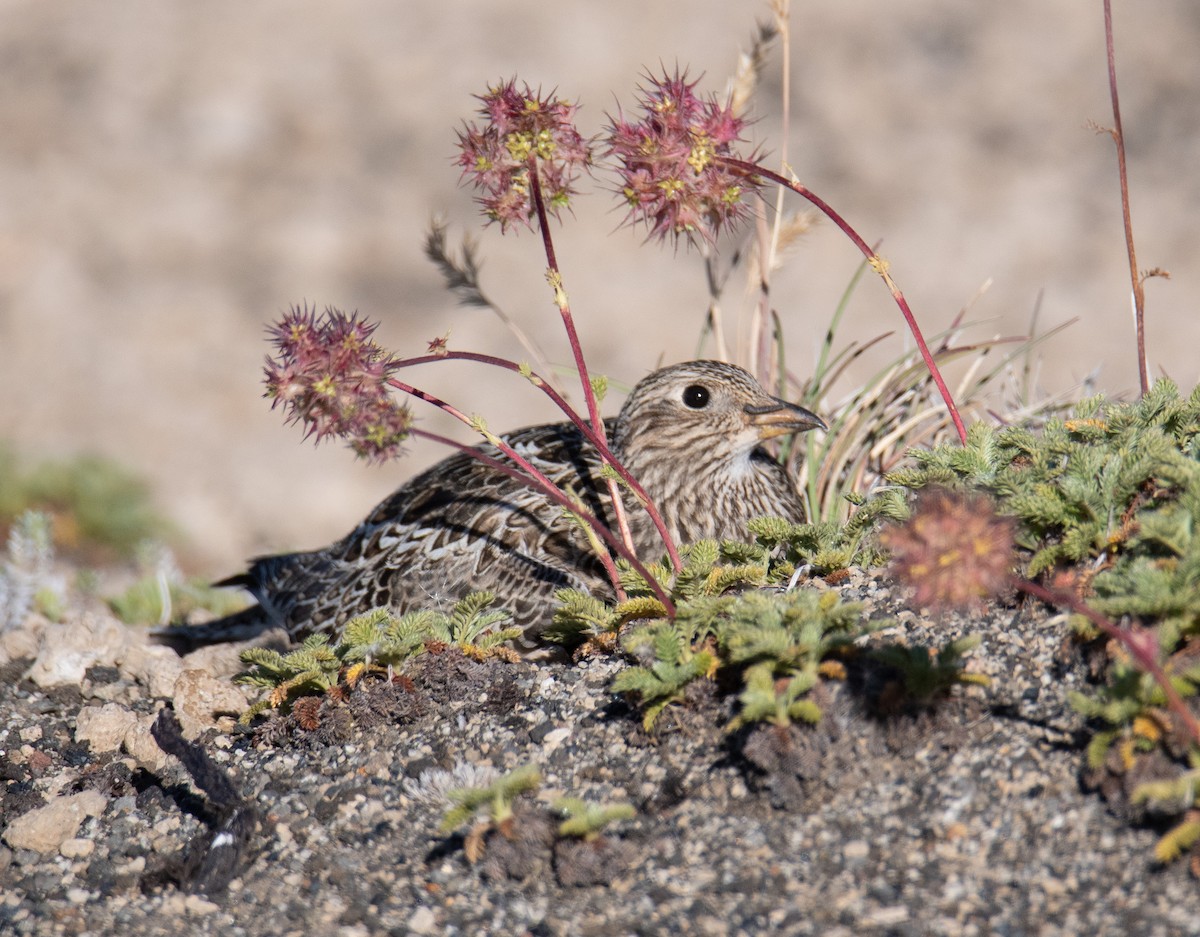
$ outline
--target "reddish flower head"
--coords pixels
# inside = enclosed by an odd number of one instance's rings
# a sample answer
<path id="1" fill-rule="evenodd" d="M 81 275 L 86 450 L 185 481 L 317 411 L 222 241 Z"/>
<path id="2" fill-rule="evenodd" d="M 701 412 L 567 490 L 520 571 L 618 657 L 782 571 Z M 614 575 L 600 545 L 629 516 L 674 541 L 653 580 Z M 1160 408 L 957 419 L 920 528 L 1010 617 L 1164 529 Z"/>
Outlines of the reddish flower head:
<path id="1" fill-rule="evenodd" d="M 392 359 L 371 337 L 377 325 L 328 307 L 321 315 L 306 307 L 294 307 L 268 332 L 279 353 L 275 358 L 268 357 L 265 368 L 266 396 L 273 398 L 272 408 L 282 403 L 288 413 L 288 422 L 300 422 L 318 442 L 326 436 L 344 437 L 359 456 L 380 461 L 396 456 L 411 424 L 411 411 L 396 402 L 387 384 Z"/>
<path id="2" fill-rule="evenodd" d="M 460 163 L 464 172 L 483 193 L 479 200 L 488 219 L 499 223 L 504 231 L 512 222 L 530 225 L 535 209 L 530 189 L 530 169 L 534 167 L 547 209 L 554 213 L 567 206 L 580 171 L 589 169 L 592 159 L 590 144 L 576 131 L 573 121 L 578 106 L 561 101 L 552 95 L 543 98 L 526 85 L 518 92 L 514 78 L 480 95 L 482 126 L 469 124 L 459 133 Z"/>
<path id="3" fill-rule="evenodd" d="M 663 239 L 669 236 L 713 241 L 723 227 L 737 224 L 748 212 L 747 196 L 762 184 L 759 178 L 731 165 L 729 160 L 743 160 L 734 150 L 745 122 L 714 99 L 702 100 L 693 92 L 697 84 L 677 71 L 674 76 L 648 77 L 648 86 L 640 89 L 639 108 L 643 115 L 640 121 L 626 121 L 622 115 L 610 118 L 607 154 L 617 157 L 623 194 L 630 207 L 628 222 L 646 224 L 652 237 Z M 753 153 L 744 159 L 753 163 Z"/>
<path id="4" fill-rule="evenodd" d="M 1014 522 L 995 514 L 993 502 L 987 495 L 932 488 L 921 493 L 910 519 L 902 525 L 886 528 L 880 542 L 893 553 L 892 568 L 898 579 L 915 589 L 915 605 L 939 609 L 971 607 L 1007 589 L 1013 564 Z"/>

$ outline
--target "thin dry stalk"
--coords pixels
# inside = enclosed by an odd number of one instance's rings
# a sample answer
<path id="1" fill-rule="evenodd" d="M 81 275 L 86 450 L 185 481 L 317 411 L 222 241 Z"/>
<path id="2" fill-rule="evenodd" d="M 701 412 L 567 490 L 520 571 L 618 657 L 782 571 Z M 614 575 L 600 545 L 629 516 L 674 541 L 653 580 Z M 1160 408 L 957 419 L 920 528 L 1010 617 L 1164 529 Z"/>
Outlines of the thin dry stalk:
<path id="1" fill-rule="evenodd" d="M 1144 284 L 1138 270 L 1131 217 L 1125 146 L 1120 112 L 1114 48 L 1111 0 L 1103 0 L 1107 65 L 1114 124 L 1109 132 L 1115 144 L 1118 160 L 1119 180 L 1125 238 L 1130 271 L 1134 312 L 1140 386 L 1142 395 L 1149 390 L 1149 382 L 1145 348 L 1144 323 Z"/>
<path id="2" fill-rule="evenodd" d="M 424 249 L 426 256 L 439 268 L 446 286 L 463 305 L 486 308 L 496 315 L 530 357 L 537 370 L 546 375 L 553 375 L 553 368 L 539 344 L 496 302 L 482 288 L 475 239 L 465 234 L 460 248 L 461 256 L 456 257 L 447 242 L 447 224 L 434 218 L 425 237 Z M 565 397 L 569 396 L 553 377 L 548 377 L 557 391 Z"/>

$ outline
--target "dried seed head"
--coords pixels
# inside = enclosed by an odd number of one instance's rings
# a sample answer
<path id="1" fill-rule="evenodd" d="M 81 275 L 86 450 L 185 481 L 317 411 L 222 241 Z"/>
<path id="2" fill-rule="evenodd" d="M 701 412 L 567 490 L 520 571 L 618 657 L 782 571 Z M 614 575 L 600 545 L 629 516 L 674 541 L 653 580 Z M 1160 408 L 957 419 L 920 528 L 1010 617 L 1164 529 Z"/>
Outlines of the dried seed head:
<path id="1" fill-rule="evenodd" d="M 513 78 L 480 95 L 482 125 L 468 124 L 459 134 L 460 163 L 464 175 L 483 193 L 478 200 L 488 220 L 499 223 L 503 231 L 513 222 L 530 226 L 535 209 L 531 193 L 529 171 L 534 167 L 547 209 L 555 215 L 569 204 L 578 175 L 591 167 L 592 157 L 590 143 L 575 129 L 574 116 L 579 106 L 567 103 L 551 95 L 544 98 L 525 84 L 519 91 Z"/>
<path id="2" fill-rule="evenodd" d="M 377 325 L 328 307 L 321 315 L 306 306 L 293 308 L 268 331 L 278 355 L 268 358 L 265 366 L 266 396 L 286 408 L 289 422 L 300 422 L 318 442 L 328 436 L 344 437 L 357 454 L 365 458 L 382 461 L 398 455 L 412 421 L 410 411 L 396 401 L 387 383 L 393 360 L 372 338 Z"/>
<path id="3" fill-rule="evenodd" d="M 726 159 L 742 159 L 734 149 L 745 123 L 731 108 L 712 99 L 703 100 L 694 93 L 697 82 L 688 82 L 686 74 L 676 71 L 674 75 L 649 76 L 637 103 L 643 117 L 635 122 L 610 116 L 607 154 L 617 157 L 622 193 L 629 205 L 628 223 L 646 225 L 652 237 L 713 241 L 724 227 L 738 224 L 749 212 L 748 196 L 762 184 L 759 178 L 731 166 Z M 743 158 L 753 163 L 753 154 Z"/>

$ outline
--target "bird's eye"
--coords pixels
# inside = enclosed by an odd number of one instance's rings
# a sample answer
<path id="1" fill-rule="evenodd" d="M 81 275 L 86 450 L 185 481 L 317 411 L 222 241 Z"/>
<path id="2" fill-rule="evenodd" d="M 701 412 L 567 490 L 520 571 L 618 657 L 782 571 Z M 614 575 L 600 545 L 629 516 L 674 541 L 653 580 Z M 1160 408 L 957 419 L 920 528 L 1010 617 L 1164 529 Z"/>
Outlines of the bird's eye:
<path id="1" fill-rule="evenodd" d="M 701 409 L 707 406 L 710 400 L 710 394 L 707 388 L 701 385 L 694 384 L 687 386 L 683 392 L 682 399 L 685 405 L 693 409 Z"/>

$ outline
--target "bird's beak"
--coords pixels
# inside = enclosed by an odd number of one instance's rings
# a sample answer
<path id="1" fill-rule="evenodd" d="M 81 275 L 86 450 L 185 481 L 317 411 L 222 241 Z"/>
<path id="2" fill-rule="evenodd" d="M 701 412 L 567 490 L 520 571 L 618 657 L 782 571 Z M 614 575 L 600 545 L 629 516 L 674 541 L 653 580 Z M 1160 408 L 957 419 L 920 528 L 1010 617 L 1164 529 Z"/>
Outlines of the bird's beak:
<path id="1" fill-rule="evenodd" d="M 748 415 L 750 423 L 758 429 L 760 442 L 779 436 L 802 432 L 815 428 L 828 429 L 826 423 L 817 415 L 806 409 L 778 398 L 772 398 L 770 403 L 762 405 L 745 405 L 744 412 Z"/>

